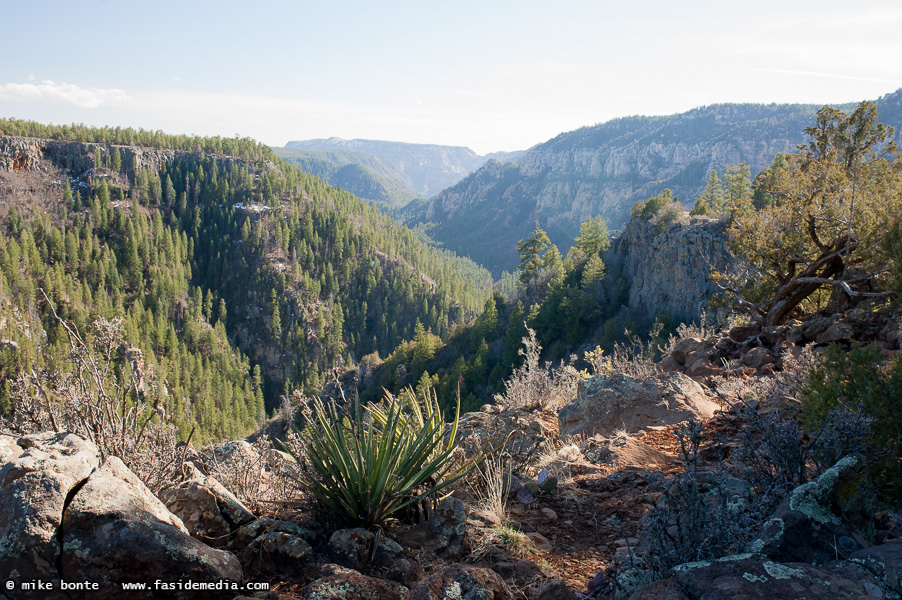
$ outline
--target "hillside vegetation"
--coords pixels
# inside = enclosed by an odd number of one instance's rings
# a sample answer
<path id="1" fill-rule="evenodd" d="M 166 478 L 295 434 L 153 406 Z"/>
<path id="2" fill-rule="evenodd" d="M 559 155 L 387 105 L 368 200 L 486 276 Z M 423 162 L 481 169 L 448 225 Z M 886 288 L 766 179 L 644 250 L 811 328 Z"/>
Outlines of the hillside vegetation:
<path id="1" fill-rule="evenodd" d="M 332 372 L 373 351 L 387 356 L 401 340 L 413 338 L 418 324 L 441 336 L 484 304 L 489 278 L 483 268 L 421 244 L 415 235 L 354 196 L 277 159 L 269 148 L 247 140 L 169 136 L 158 132 L 47 126 L 21 121 L 0 121 L 0 183 L 4 205 L 0 257 L 4 349 L 1 385 L 6 411 L 16 387 L 72 369 L 67 323 L 92 347 L 97 319 L 120 321 L 123 343 L 140 351 L 144 370 L 155 375 L 152 405 L 159 405 L 185 436 L 197 424 L 196 439 L 235 438 L 257 427 L 285 389 L 319 390 Z M 123 350 L 113 357 L 121 366 L 131 355 Z M 119 145 L 146 142 L 150 147 Z"/>

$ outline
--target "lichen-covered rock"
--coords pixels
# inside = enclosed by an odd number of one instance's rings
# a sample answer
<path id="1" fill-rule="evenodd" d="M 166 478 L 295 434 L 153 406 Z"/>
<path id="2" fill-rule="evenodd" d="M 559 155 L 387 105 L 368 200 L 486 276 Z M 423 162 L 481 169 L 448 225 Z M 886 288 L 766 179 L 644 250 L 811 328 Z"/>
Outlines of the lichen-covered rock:
<path id="1" fill-rule="evenodd" d="M 500 576 L 491 570 L 470 565 L 455 564 L 422 581 L 411 590 L 409 600 L 507 600 L 513 597 L 509 589 Z"/>
<path id="2" fill-rule="evenodd" d="M 342 571 L 316 580 L 305 587 L 302 596 L 302 600 L 407 600 L 410 594 L 408 589 L 397 582 L 365 576 L 355 571 Z"/>
<path id="3" fill-rule="evenodd" d="M 648 427 L 677 423 L 692 419 L 708 419 L 721 407 L 707 397 L 700 385 L 682 373 L 668 373 L 641 381 L 622 374 L 607 376 L 602 375 L 580 380 L 576 399 L 560 410 L 558 417 L 561 435 L 610 436 L 613 432 L 623 429 L 628 433 L 633 433 Z"/>
<path id="4" fill-rule="evenodd" d="M 50 582 L 59 579 L 57 564 L 60 552 L 59 527 L 62 522 L 68 496 L 100 465 L 100 453 L 94 444 L 72 434 L 47 432 L 18 438 L 0 436 L 0 501 L 0 580 L 18 582 L 39 579 Z M 52 597 L 41 592 L 33 594 L 21 591 L 17 585 L 17 590 L 5 592 L 11 599 Z"/>
<path id="5" fill-rule="evenodd" d="M 747 556 L 740 556 L 677 566 L 668 578 L 643 587 L 630 596 L 630 600 L 859 600 L 887 598 L 877 581 L 866 569 L 854 563 L 839 561 L 820 567 L 804 563 L 780 563 Z"/>
<path id="6" fill-rule="evenodd" d="M 372 563 L 374 567 L 381 569 L 385 578 L 395 581 L 409 587 L 423 578 L 423 569 L 418 562 L 407 558 L 401 545 L 388 538 L 380 537 L 376 546 Z"/>
<path id="7" fill-rule="evenodd" d="M 302 538 L 311 543 L 315 543 L 319 538 L 318 534 L 293 522 L 264 517 L 247 524 L 238 529 L 233 536 L 232 546 L 237 549 L 243 548 L 249 545 L 257 538 L 262 535 L 276 531 L 288 533 L 298 537 Z"/>
<path id="8" fill-rule="evenodd" d="M 171 513 L 118 458 L 111 457 L 87 479 L 66 509 L 62 520 L 63 546 L 61 561 L 61 576 L 68 581 L 91 581 L 103 584 L 93 598 L 121 598 L 120 582 L 177 581 L 214 582 L 221 580 L 241 581 L 242 569 L 236 557 L 228 552 L 211 548 L 190 536 L 179 518 Z M 228 592 L 182 590 L 173 595 L 182 598 L 232 597 Z M 143 597 L 153 597 L 152 592 Z"/>
<path id="9" fill-rule="evenodd" d="M 309 543 L 301 537 L 283 531 L 270 531 L 259 536 L 240 552 L 241 564 L 246 568 L 268 573 L 289 576 L 291 572 L 305 562 L 312 549 Z"/>
<path id="10" fill-rule="evenodd" d="M 328 549 L 330 554 L 338 564 L 356 570 L 363 570 L 369 565 L 375 541 L 375 535 L 363 528 L 340 529 L 333 533 L 328 542 Z"/>
<path id="11" fill-rule="evenodd" d="M 469 541 L 467 529 L 467 507 L 459 500 L 449 496 L 439 503 L 429 520 L 410 527 L 402 528 L 392 532 L 392 536 L 405 547 L 430 551 L 436 555 L 448 560 L 457 560 L 466 553 Z"/>
<path id="12" fill-rule="evenodd" d="M 438 555 L 448 559 L 458 559 L 466 553 L 468 543 L 467 528 L 467 507 L 463 502 L 456 498 L 449 496 L 439 503 L 429 521 L 432 526 L 436 542 L 439 548 Z"/>
<path id="13" fill-rule="evenodd" d="M 160 497 L 170 511 L 179 517 L 192 535 L 211 545 L 226 545 L 230 534 L 240 527 L 253 521 L 255 517 L 235 496 L 212 476 L 200 476 L 181 483 L 175 487 L 161 491 Z"/>
<path id="14" fill-rule="evenodd" d="M 857 551 L 849 556 L 849 560 L 859 564 L 873 574 L 878 580 L 881 588 L 887 591 L 893 592 L 902 597 L 902 540 L 897 540 Z"/>
<path id="15" fill-rule="evenodd" d="M 846 556 L 860 549 L 871 545 L 873 534 L 872 521 L 874 498 L 864 458 L 859 457 L 846 457 L 812 481 L 796 488 L 763 527 L 759 536 L 752 544 L 751 549 L 778 561 L 823 564 L 836 559 L 839 552 Z"/>

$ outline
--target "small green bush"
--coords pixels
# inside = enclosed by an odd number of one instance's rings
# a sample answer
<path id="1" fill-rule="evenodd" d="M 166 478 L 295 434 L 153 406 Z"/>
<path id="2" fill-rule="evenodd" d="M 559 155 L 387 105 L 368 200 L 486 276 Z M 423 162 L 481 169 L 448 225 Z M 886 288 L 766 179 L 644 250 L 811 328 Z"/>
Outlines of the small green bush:
<path id="1" fill-rule="evenodd" d="M 387 393 L 382 405 L 361 410 L 340 411 L 335 403 L 325 404 L 319 399 L 313 401 L 312 427 L 307 428 L 305 438 L 306 453 L 304 457 L 306 486 L 322 503 L 348 524 L 367 528 L 381 525 L 396 512 L 445 488 L 465 475 L 472 463 L 456 467 L 450 459 L 455 449 L 460 404 L 446 440 L 445 423 L 437 402 L 427 402 L 427 408 L 420 407 L 416 398 L 408 398 L 407 407 L 413 401 L 415 410 L 405 410 L 405 402 Z"/>
<path id="2" fill-rule="evenodd" d="M 803 391 L 802 422 L 812 436 L 817 436 L 827 423 L 830 412 L 839 407 L 853 413 L 859 412 L 869 417 L 869 460 L 875 480 L 882 492 L 894 498 L 902 498 L 902 470 L 899 465 L 902 451 L 902 356 L 890 361 L 885 360 L 879 346 L 855 347 L 848 351 L 836 344 L 828 349 L 822 362 L 813 370 L 808 385 Z"/>

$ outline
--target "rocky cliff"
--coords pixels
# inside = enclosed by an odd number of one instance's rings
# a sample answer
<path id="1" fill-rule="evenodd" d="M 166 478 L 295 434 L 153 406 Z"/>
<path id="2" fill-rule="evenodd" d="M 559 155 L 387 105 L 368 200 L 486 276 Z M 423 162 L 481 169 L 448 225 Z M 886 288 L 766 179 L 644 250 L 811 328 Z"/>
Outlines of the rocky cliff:
<path id="1" fill-rule="evenodd" d="M 752 176 L 769 165 L 778 152 L 792 152 L 805 138 L 804 129 L 812 124 L 819 105 L 772 105 L 732 104 L 703 107 L 685 113 L 663 117 L 628 117 L 562 134 L 527 151 L 512 167 L 489 163 L 453 187 L 412 208 L 413 222 L 432 223 L 431 236 L 453 251 L 468 255 L 497 273 L 517 267 L 516 242 L 532 231 L 536 219 L 553 241 L 566 251 L 584 219 L 602 214 L 612 230 L 626 223 L 631 205 L 670 188 L 689 208 L 702 190 L 707 173 L 713 168 L 722 173 L 725 166 L 743 162 L 750 165 Z M 902 122 L 902 90 L 877 101 L 883 122 L 898 127 Z M 847 111 L 855 105 L 842 105 Z"/>
<path id="2" fill-rule="evenodd" d="M 630 318 L 637 322 L 648 323 L 661 311 L 683 322 L 697 321 L 703 310 L 707 310 L 709 299 L 719 290 L 709 278 L 712 269 L 723 270 L 735 260 L 726 251 L 724 234 L 726 223 L 702 217 L 683 223 L 673 223 L 659 232 L 657 227 L 646 221 L 634 220 L 627 224 L 622 233 L 613 239 L 612 244 L 605 256 L 605 262 L 609 273 L 621 276 L 627 283 L 629 294 L 627 305 Z M 609 278 L 612 283 L 617 276 Z"/>
<path id="3" fill-rule="evenodd" d="M 94 152 L 99 149 L 103 157 L 109 156 L 114 147 L 119 149 L 122 163 L 130 168 L 151 168 L 157 170 L 165 163 L 170 162 L 177 156 L 186 156 L 192 153 L 176 150 L 134 146 L 115 146 L 107 144 L 87 143 L 13 136 L 0 136 L 0 171 L 14 172 L 27 171 L 48 172 L 50 164 L 63 170 L 76 177 L 94 169 Z"/>

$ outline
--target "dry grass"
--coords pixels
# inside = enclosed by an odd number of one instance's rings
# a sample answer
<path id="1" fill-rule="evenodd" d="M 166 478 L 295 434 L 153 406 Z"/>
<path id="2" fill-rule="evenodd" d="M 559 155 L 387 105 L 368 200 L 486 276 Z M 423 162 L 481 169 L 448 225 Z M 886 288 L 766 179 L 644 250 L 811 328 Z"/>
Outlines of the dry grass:
<path id="1" fill-rule="evenodd" d="M 495 517 L 499 523 L 504 523 L 507 517 L 506 508 L 508 493 L 504 481 L 505 465 L 503 456 L 495 454 L 484 461 L 480 469 L 481 483 L 477 492 L 480 498 L 479 503 Z"/>

